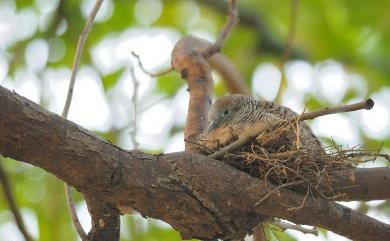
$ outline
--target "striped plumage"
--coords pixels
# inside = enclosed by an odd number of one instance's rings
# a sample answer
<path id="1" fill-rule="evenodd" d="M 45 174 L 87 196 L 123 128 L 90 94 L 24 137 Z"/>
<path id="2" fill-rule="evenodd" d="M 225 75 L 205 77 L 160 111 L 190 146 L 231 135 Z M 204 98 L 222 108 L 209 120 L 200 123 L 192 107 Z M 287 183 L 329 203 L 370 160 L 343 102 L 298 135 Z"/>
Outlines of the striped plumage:
<path id="1" fill-rule="evenodd" d="M 261 130 L 262 135 L 268 133 L 271 138 L 276 135 L 274 131 L 284 123 L 288 130 L 284 131 L 282 135 L 277 137 L 273 142 L 277 144 L 277 148 L 291 149 L 296 148 L 303 149 L 307 151 L 315 151 L 322 150 L 320 142 L 314 135 L 311 130 L 304 122 L 298 124 L 299 128 L 298 132 L 295 123 L 286 121 L 298 116 L 297 113 L 288 108 L 271 102 L 263 101 L 258 101 L 248 96 L 237 94 L 225 96 L 218 100 L 211 106 L 208 117 L 209 121 L 209 126 L 199 137 L 203 144 L 207 149 L 214 150 L 218 147 L 223 146 L 232 141 L 238 138 L 246 132 L 257 130 Z M 260 140 L 263 139 L 259 137 L 256 139 Z M 298 141 L 297 134 L 300 136 Z"/>

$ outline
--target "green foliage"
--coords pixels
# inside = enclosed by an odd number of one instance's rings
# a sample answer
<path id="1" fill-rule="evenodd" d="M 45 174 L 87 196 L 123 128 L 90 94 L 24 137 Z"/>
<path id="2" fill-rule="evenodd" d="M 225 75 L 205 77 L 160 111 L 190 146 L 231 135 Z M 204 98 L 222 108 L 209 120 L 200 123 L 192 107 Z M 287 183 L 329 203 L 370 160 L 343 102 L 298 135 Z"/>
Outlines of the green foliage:
<path id="1" fill-rule="evenodd" d="M 160 93 L 158 94 L 163 94 L 169 97 L 171 97 L 175 95 L 180 88 L 181 87 L 182 87 L 185 82 L 185 81 L 181 79 L 180 75 L 177 73 L 173 71 L 169 73 L 158 78 L 157 81 L 156 92 Z"/>

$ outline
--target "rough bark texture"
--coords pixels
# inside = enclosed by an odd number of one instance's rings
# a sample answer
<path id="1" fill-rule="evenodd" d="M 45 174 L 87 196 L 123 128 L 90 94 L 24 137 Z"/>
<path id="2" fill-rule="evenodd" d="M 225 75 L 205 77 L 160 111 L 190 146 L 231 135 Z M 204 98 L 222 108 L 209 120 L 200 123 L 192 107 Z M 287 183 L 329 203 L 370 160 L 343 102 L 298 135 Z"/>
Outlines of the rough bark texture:
<path id="1" fill-rule="evenodd" d="M 6 89 L 0 87 L 0 154 L 41 167 L 76 188 L 87 196 L 93 195 L 94 199 L 107 206 L 125 213 L 129 208 L 133 208 L 143 215 L 160 219 L 169 223 L 180 232 L 184 239 L 195 238 L 210 240 L 217 238 L 228 239 L 238 239 L 248 232 L 265 216 L 274 216 L 298 223 L 313 225 L 326 228 L 339 234 L 357 240 L 387 240 L 390 235 L 390 226 L 356 212 L 341 205 L 324 200 L 316 200 L 308 197 L 303 208 L 290 212 L 287 207 L 296 207 L 302 204 L 303 195 L 287 190 L 281 189 L 268 197 L 261 205 L 254 207 L 255 203 L 268 193 L 268 188 L 276 188 L 213 159 L 193 153 L 182 152 L 163 155 L 153 155 L 135 151 L 128 152 L 115 146 L 83 128 L 52 113 Z M 370 189 L 361 192 L 358 187 L 353 187 L 354 192 L 368 195 L 374 198 L 376 191 L 372 193 Z M 364 172 L 357 170 L 356 180 L 365 177 Z M 375 188 L 385 190 L 384 182 L 380 182 Z M 381 168 L 373 171 L 382 171 L 388 174 L 389 168 Z M 375 174 L 367 169 L 368 176 Z M 389 197 L 381 194 L 380 199 Z M 337 185 L 343 184 L 341 178 Z M 358 194 L 356 199 L 363 199 Z M 348 178 L 347 185 L 352 183 Z"/>
<path id="2" fill-rule="evenodd" d="M 105 204 L 105 203 L 99 200 L 95 199 L 94 195 L 93 193 L 88 196 L 85 195 L 89 212 L 92 218 L 92 228 L 87 236 L 87 241 L 92 241 L 115 240 L 120 240 L 120 214 L 117 208 L 109 204 Z"/>
<path id="3" fill-rule="evenodd" d="M 390 199 L 390 189 L 388 186 L 390 182 L 390 168 L 357 168 L 352 171 L 340 171 L 335 175 L 332 183 L 334 191 L 341 193 L 346 193 L 345 197 L 340 197 L 339 201 L 360 201 L 381 200 Z"/>

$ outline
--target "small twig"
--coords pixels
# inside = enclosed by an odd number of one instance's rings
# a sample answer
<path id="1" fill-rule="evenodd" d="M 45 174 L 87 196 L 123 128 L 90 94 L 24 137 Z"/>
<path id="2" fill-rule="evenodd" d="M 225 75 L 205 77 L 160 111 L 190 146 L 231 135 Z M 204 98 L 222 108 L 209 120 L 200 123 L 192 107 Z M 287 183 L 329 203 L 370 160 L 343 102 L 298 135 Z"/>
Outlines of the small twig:
<path id="1" fill-rule="evenodd" d="M 298 119 L 300 121 L 306 120 L 313 119 L 320 116 L 328 115 L 338 113 L 350 112 L 360 110 L 364 110 L 362 109 L 368 110 L 372 109 L 374 105 L 374 101 L 371 98 L 367 99 L 367 100 L 353 104 L 340 106 L 331 108 L 325 108 L 321 110 L 308 113 L 304 113 L 299 116 Z"/>
<path id="2" fill-rule="evenodd" d="M 212 158 L 216 158 L 221 156 L 230 151 L 235 150 L 251 141 L 252 139 L 256 137 L 258 133 L 254 133 L 248 132 L 247 135 L 244 135 L 240 138 L 232 143 L 222 148 L 209 156 Z"/>
<path id="3" fill-rule="evenodd" d="M 85 44 L 92 26 L 94 20 L 103 1 L 104 0 L 96 0 L 95 4 L 88 17 L 86 23 L 82 32 L 79 37 L 76 49 L 76 53 L 74 59 L 72 70 L 71 77 L 68 89 L 67 96 L 64 108 L 62 113 L 62 117 L 66 119 L 68 115 L 72 99 L 75 82 L 79 67 L 81 58 Z M 68 209 L 70 213 L 72 220 L 78 234 L 82 240 L 86 240 L 87 236 L 86 232 L 83 229 L 78 219 L 76 211 L 74 205 L 71 187 L 65 183 L 65 190 Z"/>
<path id="4" fill-rule="evenodd" d="M 262 203 L 263 202 L 269 197 L 273 194 L 274 194 L 279 191 L 279 190 L 292 185 L 295 185 L 300 182 L 298 181 L 294 181 L 296 182 L 287 183 L 280 185 L 276 187 L 274 188 L 276 189 L 271 190 L 258 201 L 254 204 L 254 208 L 255 207 Z"/>
<path id="5" fill-rule="evenodd" d="M 374 101 L 370 98 L 366 100 L 358 103 L 330 108 L 325 108 L 321 110 L 308 113 L 304 113 L 295 118 L 289 119 L 291 120 L 286 120 L 286 123 L 298 121 L 302 121 L 316 118 L 316 117 L 333 114 L 338 113 L 348 112 L 365 109 L 370 111 L 374 105 Z M 259 135 L 262 130 L 254 130 L 250 129 L 247 133 L 242 135 L 239 139 L 208 156 L 215 158 L 222 156 L 226 153 L 235 150 L 244 145 L 248 143 L 254 138 Z"/>
<path id="6" fill-rule="evenodd" d="M 28 233 L 23 221 L 23 220 L 18 208 L 14 199 L 11 191 L 9 182 L 5 172 L 4 172 L 3 168 L 0 162 L 0 180 L 6 200 L 13 215 L 17 225 L 25 240 L 28 241 L 32 241 L 32 239 Z"/>
<path id="7" fill-rule="evenodd" d="M 149 71 L 145 69 L 141 60 L 140 56 L 133 51 L 131 51 L 131 53 L 137 60 L 138 64 L 140 68 L 143 72 L 151 77 L 158 77 L 169 73 L 174 70 L 172 66 L 166 69 L 156 73 L 152 73 Z"/>
<path id="8" fill-rule="evenodd" d="M 139 148 L 139 144 L 136 140 L 137 128 L 137 96 L 138 88 L 139 84 L 136 78 L 133 67 L 131 67 L 130 70 L 130 72 L 134 88 L 134 91 L 131 101 L 134 107 L 134 115 L 133 128 L 130 133 L 131 140 L 133 144 L 133 149 L 137 149 Z"/>
<path id="9" fill-rule="evenodd" d="M 206 151 L 210 153 L 213 151 L 207 147 L 206 146 L 199 143 L 199 142 L 187 139 L 184 139 L 184 142 L 187 142 L 202 149 L 202 150 Z"/>
<path id="10" fill-rule="evenodd" d="M 70 107 L 74 89 L 75 81 L 79 66 L 81 58 L 82 53 L 91 28 L 92 26 L 93 21 L 96 16 L 99 9 L 103 1 L 104 0 L 96 0 L 96 2 L 87 19 L 86 25 L 85 26 L 78 40 L 78 41 L 76 49 L 76 53 L 73 64 L 71 76 L 65 105 L 62 113 L 62 117 L 65 118 L 69 115 L 68 114 Z"/>
<path id="11" fill-rule="evenodd" d="M 312 234 L 316 236 L 318 236 L 318 230 L 315 228 L 308 228 L 301 226 L 303 225 L 291 224 L 286 222 L 280 221 L 282 220 L 275 219 L 273 222 L 273 224 L 277 226 L 283 231 L 290 229 L 302 232 L 304 234 Z"/>
<path id="12" fill-rule="evenodd" d="M 295 123 L 296 140 L 296 144 L 298 151 L 300 147 L 300 145 L 301 129 L 299 125 L 299 121 L 297 120 Z M 303 110 L 301 115 L 305 113 L 307 107 L 307 103 L 306 103 Z"/>
<path id="13" fill-rule="evenodd" d="M 68 210 L 71 216 L 73 224 L 78 234 L 83 241 L 87 239 L 87 235 L 82 226 L 77 216 L 76 210 L 75 209 L 72 191 L 70 186 L 65 183 L 64 182 L 66 198 Z"/>
<path id="14" fill-rule="evenodd" d="M 293 207 L 287 208 L 287 211 L 295 211 L 299 210 L 304 207 L 304 205 L 308 196 L 310 192 L 310 186 L 308 186 L 307 189 L 306 195 L 304 197 L 300 205 L 296 207 Z"/>
<path id="15" fill-rule="evenodd" d="M 221 50 L 223 44 L 227 37 L 239 20 L 238 13 L 236 6 L 236 0 L 230 0 L 229 2 L 228 17 L 227 21 L 220 34 L 218 38 L 213 45 L 204 52 L 203 55 L 206 59 L 217 53 Z"/>

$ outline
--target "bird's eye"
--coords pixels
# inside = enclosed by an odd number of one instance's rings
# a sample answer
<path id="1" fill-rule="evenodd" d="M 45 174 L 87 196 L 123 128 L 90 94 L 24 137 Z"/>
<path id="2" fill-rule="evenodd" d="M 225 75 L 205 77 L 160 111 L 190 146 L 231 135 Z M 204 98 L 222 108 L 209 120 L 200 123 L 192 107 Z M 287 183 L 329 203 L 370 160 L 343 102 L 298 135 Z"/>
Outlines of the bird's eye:
<path id="1" fill-rule="evenodd" d="M 223 113 L 224 117 L 225 116 L 229 114 L 229 110 L 225 110 Z"/>

